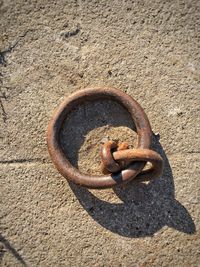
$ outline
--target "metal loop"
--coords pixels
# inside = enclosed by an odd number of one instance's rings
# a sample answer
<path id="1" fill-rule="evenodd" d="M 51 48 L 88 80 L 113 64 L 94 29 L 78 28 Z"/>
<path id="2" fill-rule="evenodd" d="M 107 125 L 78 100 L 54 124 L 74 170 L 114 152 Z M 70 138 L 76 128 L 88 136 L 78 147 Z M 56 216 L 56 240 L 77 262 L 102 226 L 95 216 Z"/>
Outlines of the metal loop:
<path id="1" fill-rule="evenodd" d="M 130 96 L 119 90 L 112 88 L 89 88 L 76 92 L 66 99 L 58 108 L 55 112 L 48 126 L 47 135 L 47 143 L 50 156 L 56 167 L 63 176 L 77 184 L 92 188 L 105 188 L 112 187 L 119 183 L 126 183 L 134 178 L 141 172 L 145 165 L 143 161 L 134 162 L 124 170 L 117 173 L 104 175 L 105 176 L 93 176 L 79 172 L 79 170 L 72 166 L 63 151 L 59 139 L 62 126 L 65 119 L 77 106 L 87 101 L 93 101 L 101 99 L 110 99 L 115 101 L 125 107 L 130 114 L 135 124 L 138 136 L 138 140 L 137 149 L 149 149 L 151 144 L 152 131 L 147 117 L 140 105 Z"/>
<path id="2" fill-rule="evenodd" d="M 118 163 L 113 157 L 112 150 L 115 149 L 117 149 L 117 151 L 123 150 L 128 148 L 128 144 L 124 142 L 125 143 L 117 144 L 116 142 L 112 141 L 109 141 L 102 145 L 100 153 L 101 159 L 101 164 L 102 172 L 105 174 L 110 173 L 114 173 L 124 169 L 128 164 L 127 163 L 129 162 L 121 160 Z"/>
<path id="3" fill-rule="evenodd" d="M 148 149 L 127 149 L 125 150 L 117 151 L 113 153 L 113 157 L 115 161 L 121 161 L 121 160 L 130 162 L 139 161 L 144 161 L 145 163 L 150 162 L 152 165 L 149 169 L 143 170 L 133 179 L 137 179 L 139 181 L 153 180 L 154 179 L 159 178 L 162 173 L 163 169 L 163 160 L 161 156 L 156 152 L 152 150 Z"/>
<path id="4" fill-rule="evenodd" d="M 121 169 L 120 165 L 116 162 L 112 155 L 112 154 L 111 150 L 118 147 L 116 146 L 118 146 L 116 142 L 112 141 L 107 141 L 102 147 L 100 155 L 101 156 L 102 164 L 102 172 L 106 174 L 107 173 L 114 173 L 120 171 Z"/>
<path id="5" fill-rule="evenodd" d="M 152 150 L 146 149 L 126 149 L 126 147 L 123 147 L 112 153 L 112 149 L 117 147 L 118 146 L 115 142 L 111 141 L 109 141 L 104 144 L 101 149 L 102 170 L 103 168 L 104 172 L 116 172 L 123 169 L 130 164 L 135 161 L 144 161 L 145 163 L 149 162 L 152 164 L 151 168 L 142 171 L 136 176 L 137 180 L 141 180 L 142 181 L 147 180 L 151 180 L 157 178 L 161 175 L 163 168 L 163 161 L 160 155 L 156 152 Z M 118 166 L 117 170 L 116 171 L 115 166 Z"/>

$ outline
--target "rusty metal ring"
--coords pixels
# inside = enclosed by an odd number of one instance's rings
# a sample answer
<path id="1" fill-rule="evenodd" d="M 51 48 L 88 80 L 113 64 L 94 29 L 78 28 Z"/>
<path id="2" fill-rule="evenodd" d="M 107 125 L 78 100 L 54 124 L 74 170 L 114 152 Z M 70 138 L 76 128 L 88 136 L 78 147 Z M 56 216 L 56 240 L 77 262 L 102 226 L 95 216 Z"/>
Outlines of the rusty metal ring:
<path id="1" fill-rule="evenodd" d="M 120 165 L 115 161 L 111 152 L 112 149 L 117 148 L 117 143 L 113 141 L 108 141 L 103 145 L 103 149 L 101 149 L 101 154 L 100 152 L 101 159 L 105 159 L 104 160 L 102 167 L 102 171 L 106 173 L 111 172 L 109 173 L 114 173 L 120 171 L 121 169 Z"/>
<path id="2" fill-rule="evenodd" d="M 81 90 L 73 94 L 64 100 L 55 112 L 48 126 L 47 135 L 47 142 L 49 153 L 53 162 L 58 170 L 64 177 L 77 184 L 91 188 L 107 188 L 115 186 L 116 184 L 130 181 L 140 173 L 145 166 L 145 162 L 140 161 L 138 162 L 133 162 L 128 168 L 117 173 L 100 176 L 94 176 L 82 173 L 72 165 L 66 157 L 62 149 L 60 142 L 60 132 L 65 118 L 79 105 L 87 101 L 93 101 L 101 99 L 108 99 L 113 100 L 124 106 L 131 116 L 135 124 L 138 136 L 137 149 L 149 149 L 151 144 L 152 130 L 148 119 L 145 113 L 141 107 L 132 97 L 117 89 L 113 88 L 89 88 L 87 89 Z"/>
<path id="3" fill-rule="evenodd" d="M 120 170 L 126 169 L 128 165 L 135 161 L 142 161 L 151 163 L 151 167 L 147 169 L 141 171 L 134 179 L 136 181 L 149 181 L 158 178 L 162 174 L 163 168 L 163 160 L 161 156 L 156 152 L 152 150 L 148 149 L 127 149 L 128 145 L 126 143 L 118 144 L 113 141 L 109 141 L 102 145 L 100 154 L 102 163 L 101 164 L 102 169 L 103 173 L 114 173 Z M 113 149 L 117 149 L 117 151 L 112 151 Z"/>
<path id="4" fill-rule="evenodd" d="M 162 174 L 163 168 L 163 160 L 161 156 L 156 152 L 152 150 L 148 149 L 124 149 L 126 150 L 117 151 L 113 153 L 113 157 L 115 161 L 131 161 L 140 161 L 149 162 L 153 165 L 151 167 L 145 170 L 142 170 L 134 179 L 134 180 L 141 181 L 152 180 L 158 178 Z"/>
<path id="5" fill-rule="evenodd" d="M 131 162 L 127 160 L 121 160 L 121 159 L 117 162 L 114 158 L 112 153 L 114 149 L 118 151 L 127 149 L 129 148 L 128 143 L 124 142 L 119 144 L 114 141 L 110 140 L 103 144 L 100 151 L 101 163 L 101 168 L 103 173 L 105 174 L 110 173 L 114 173 L 119 171 L 123 169 L 129 165 L 127 164 Z"/>

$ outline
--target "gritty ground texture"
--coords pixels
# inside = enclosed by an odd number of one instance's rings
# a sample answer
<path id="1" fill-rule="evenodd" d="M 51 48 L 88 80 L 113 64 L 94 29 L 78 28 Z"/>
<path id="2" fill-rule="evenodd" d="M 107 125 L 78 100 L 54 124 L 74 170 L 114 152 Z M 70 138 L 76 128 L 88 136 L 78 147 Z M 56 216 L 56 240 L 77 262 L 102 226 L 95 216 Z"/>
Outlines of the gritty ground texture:
<path id="1" fill-rule="evenodd" d="M 1 132 L 0 137 L 0 192 L 0 266 L 7 266 L 121 266 L 142 267 L 157 266 L 188 267 L 200 266 L 200 166 L 200 1 L 116 1 L 96 1 L 0 0 L 0 87 Z M 119 187 L 103 191 L 85 189 L 68 183 L 53 166 L 48 154 L 46 142 L 46 128 L 54 110 L 67 96 L 83 87 L 113 86 L 128 93 L 140 103 L 146 112 L 155 133 L 152 146 L 163 156 L 165 164 L 164 172 L 161 178 L 146 184 L 132 183 L 125 188 Z M 136 140 L 136 134 L 129 114 L 119 105 L 111 101 L 98 101 L 94 103 L 86 103 L 75 110 L 66 120 L 60 136 L 63 148 L 72 163 L 84 172 L 100 174 L 99 150 L 101 143 L 108 139 L 127 142 L 134 147 Z"/>

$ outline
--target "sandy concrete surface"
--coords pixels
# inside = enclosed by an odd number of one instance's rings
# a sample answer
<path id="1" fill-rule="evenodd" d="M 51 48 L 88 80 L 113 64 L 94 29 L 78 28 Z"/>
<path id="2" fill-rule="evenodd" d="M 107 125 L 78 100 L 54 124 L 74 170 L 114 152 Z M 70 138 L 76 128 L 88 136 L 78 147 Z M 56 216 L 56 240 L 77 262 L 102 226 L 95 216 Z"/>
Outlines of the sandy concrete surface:
<path id="1" fill-rule="evenodd" d="M 172 266 L 189 267 L 200 266 L 200 179 L 200 8 L 200 1 L 166 1 L 162 0 L 150 1 L 114 1 L 20 0 L 0 0 L 0 37 L 0 108 L 1 112 L 0 179 L 0 266 L 136 266 L 140 267 L 155 266 Z M 88 190 L 68 183 L 53 166 L 48 154 L 46 142 L 46 128 L 54 110 L 66 96 L 80 89 L 95 86 L 110 86 L 118 88 L 134 97 L 146 111 L 154 132 L 153 148 L 161 153 L 165 162 L 164 172 L 161 178 L 146 184 L 131 184 L 125 188 L 119 187 L 107 190 Z M 61 139 L 64 150 L 73 164 L 88 173 L 100 173 L 99 149 L 102 140 L 109 139 L 128 141 L 131 147 L 135 145 L 136 135 L 130 117 L 122 107 L 111 101 L 99 101 L 82 105 L 67 118 L 61 134 Z"/>

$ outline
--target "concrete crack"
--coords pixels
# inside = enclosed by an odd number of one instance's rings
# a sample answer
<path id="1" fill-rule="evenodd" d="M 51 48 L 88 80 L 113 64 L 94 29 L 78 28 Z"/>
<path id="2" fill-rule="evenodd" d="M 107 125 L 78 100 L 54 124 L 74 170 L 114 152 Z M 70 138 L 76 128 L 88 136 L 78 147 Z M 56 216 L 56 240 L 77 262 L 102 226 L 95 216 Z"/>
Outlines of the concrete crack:
<path id="1" fill-rule="evenodd" d="M 5 123 L 7 119 L 7 113 L 6 113 L 1 97 L 0 99 L 0 105 L 2 112 L 2 116 L 4 124 Z"/>
<path id="2" fill-rule="evenodd" d="M 0 87 L 0 94 L 1 92 L 0 99 L 0 105 L 2 112 L 2 117 L 5 124 L 7 117 L 7 113 L 6 113 L 2 99 L 6 100 L 7 99 L 5 93 L 3 92 L 2 91 Z M 1 80 L 0 81 L 2 84 Z"/>
<path id="3" fill-rule="evenodd" d="M 45 160 L 47 159 L 34 158 L 36 159 L 18 159 L 4 160 L 0 160 L 0 164 L 14 164 L 12 163 L 16 164 L 25 163 L 25 164 L 30 163 L 42 163 L 40 164 L 49 163 Z"/>
<path id="4" fill-rule="evenodd" d="M 0 51 L 0 65 L 6 66 L 7 62 L 6 60 L 6 56 L 7 54 L 12 52 L 12 51 L 18 44 L 22 37 L 23 39 L 27 34 L 29 32 L 34 30 L 30 29 L 29 29 L 26 31 L 18 37 L 18 39 L 11 45 L 9 45 L 9 47 L 2 51 Z"/>
<path id="5" fill-rule="evenodd" d="M 76 36 L 80 31 L 81 30 L 79 25 L 76 26 L 78 27 L 74 30 L 66 32 L 61 33 L 61 36 L 64 36 L 66 38 L 73 37 L 71 36 Z"/>

